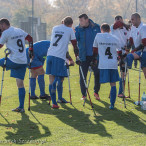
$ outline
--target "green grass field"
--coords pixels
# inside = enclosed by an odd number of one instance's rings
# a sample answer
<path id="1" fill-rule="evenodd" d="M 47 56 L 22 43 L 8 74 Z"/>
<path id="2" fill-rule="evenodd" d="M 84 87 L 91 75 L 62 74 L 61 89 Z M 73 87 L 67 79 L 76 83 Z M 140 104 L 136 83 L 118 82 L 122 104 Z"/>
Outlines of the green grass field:
<path id="1" fill-rule="evenodd" d="M 122 99 L 118 98 L 115 105 L 116 109 L 112 111 L 108 109 L 110 102 L 108 97 L 110 90 L 109 84 L 101 85 L 100 93 L 101 101 L 95 101 L 93 94 L 93 84 L 94 86 L 93 75 L 91 81 L 89 90 L 91 97 L 97 116 L 95 117 L 91 109 L 90 104 L 88 99 L 84 108 L 83 106 L 83 102 L 81 99 L 81 95 L 79 83 L 79 72 L 78 67 L 76 64 L 75 67 L 71 67 L 71 74 L 70 78 L 71 80 L 72 98 L 73 106 L 69 104 L 60 104 L 61 109 L 54 110 L 49 106 L 48 101 L 42 100 L 31 101 L 31 112 L 28 111 L 28 71 L 27 71 L 25 79 L 26 94 L 25 105 L 25 113 L 15 113 L 10 110 L 18 106 L 18 99 L 16 83 L 14 78 L 10 78 L 10 73 L 8 70 L 5 74 L 2 102 L 0 109 L 0 145 L 39 145 L 43 144 L 47 146 L 68 145 L 75 146 L 82 145 L 80 146 L 89 145 L 106 145 L 117 146 L 146 145 L 146 111 L 142 111 L 141 107 L 134 105 L 134 101 L 138 101 L 138 79 L 139 75 L 137 71 L 130 71 L 130 79 L 131 95 L 131 99 L 126 99 L 127 109 L 125 109 Z M 63 97 L 69 100 L 68 85 L 68 81 L 69 80 L 65 79 L 64 84 L 64 88 Z M 141 95 L 146 89 L 146 81 L 142 72 Z M 48 88 L 49 81 L 47 75 L 45 76 L 46 86 L 46 93 L 49 93 Z M 0 50 L 0 57 L 3 57 L 3 53 L 4 49 Z M 36 95 L 39 95 L 39 89 L 37 84 Z M 126 85 L 126 95 L 128 95 L 127 84 Z M 2 67 L 0 73 L 0 79 L 2 75 Z M 70 49 L 71 56 L 74 56 L 72 51 Z M 117 89 L 119 87 L 117 82 Z"/>

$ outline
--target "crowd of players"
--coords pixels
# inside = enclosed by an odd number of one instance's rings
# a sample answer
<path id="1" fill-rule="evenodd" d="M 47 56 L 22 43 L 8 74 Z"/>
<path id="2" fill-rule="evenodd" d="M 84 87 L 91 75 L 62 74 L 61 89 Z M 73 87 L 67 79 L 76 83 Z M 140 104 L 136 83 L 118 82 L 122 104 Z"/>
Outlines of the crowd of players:
<path id="1" fill-rule="evenodd" d="M 67 66 L 74 65 L 74 61 L 69 54 L 68 50 L 68 46 L 70 42 L 73 46 L 76 59 L 76 64 L 80 66 L 79 73 L 80 71 L 80 86 L 82 95 L 82 99 L 85 100 L 87 96 L 86 88 L 83 76 L 87 78 L 89 67 L 91 67 L 94 73 L 94 96 L 96 100 L 100 100 L 99 92 L 100 88 L 100 84 L 106 83 L 110 83 L 111 87 L 110 94 L 110 109 L 114 109 L 117 93 L 116 82 L 119 82 L 119 90 L 118 97 L 126 97 L 123 92 L 123 79 L 126 73 L 127 68 L 131 69 L 132 67 L 133 60 L 140 60 L 142 69 L 146 79 L 146 25 L 141 22 L 141 18 L 138 13 L 134 13 L 131 17 L 129 24 L 125 24 L 121 16 L 116 16 L 114 24 L 110 27 L 109 24 L 105 23 L 100 26 L 92 21 L 86 14 L 81 14 L 79 17 L 79 25 L 73 29 L 72 27 L 73 23 L 73 19 L 69 16 L 65 17 L 62 21 L 60 25 L 53 27 L 52 33 L 50 41 L 46 40 L 40 41 L 33 44 L 33 38 L 29 34 L 18 28 L 11 26 L 9 21 L 4 18 L 0 19 L 0 47 L 1 49 L 5 43 L 6 47 L 10 49 L 11 53 L 7 59 L 6 66 L 4 66 L 4 58 L 0 59 L 0 66 L 4 67 L 8 70 L 11 70 L 11 77 L 16 78 L 16 84 L 17 82 L 19 100 L 20 106 L 12 110 L 18 112 L 24 112 L 25 89 L 23 81 L 25 76 L 26 68 L 31 68 L 31 76 L 30 80 L 31 94 L 30 99 L 43 99 L 52 100 L 52 108 L 59 108 L 58 103 L 69 103 L 62 97 L 63 89 L 63 83 L 64 77 L 68 77 L 67 70 Z M 45 72 L 49 77 L 49 88 L 50 96 L 45 93 L 45 82 L 44 78 Z M 36 83 L 36 79 L 39 85 L 40 91 L 40 97 L 37 97 L 35 93 Z M 26 39 L 29 43 L 29 47 L 25 49 L 25 43 Z M 119 77 L 118 66 L 119 61 L 121 74 Z M 46 58 L 46 72 L 43 67 Z M 56 88 L 58 93 L 58 99 L 56 102 Z M 32 61 L 30 66 L 30 60 Z M 126 70 L 124 69 L 126 64 Z"/>

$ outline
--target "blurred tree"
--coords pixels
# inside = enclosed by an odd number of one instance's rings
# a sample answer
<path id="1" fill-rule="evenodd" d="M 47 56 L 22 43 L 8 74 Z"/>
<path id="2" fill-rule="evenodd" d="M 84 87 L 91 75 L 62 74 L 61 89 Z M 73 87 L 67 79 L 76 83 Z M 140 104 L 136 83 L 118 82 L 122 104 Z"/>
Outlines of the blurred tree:
<path id="1" fill-rule="evenodd" d="M 47 30 L 48 34 L 50 34 L 53 26 L 60 24 L 62 19 L 66 16 L 71 15 L 74 20 L 74 25 L 78 25 L 78 18 L 79 14 L 83 13 L 87 13 L 92 20 L 99 24 L 100 24 L 104 22 L 111 24 L 114 22 L 114 18 L 116 14 L 122 15 L 126 22 L 130 19 L 131 14 L 135 12 L 136 7 L 135 4 L 135 0 L 54 0 L 53 4 L 49 4 L 49 0 L 34 0 L 34 16 L 36 17 L 40 17 L 43 22 L 47 23 Z M 31 11 L 32 5 L 31 0 L 0 0 L 1 5 L 0 6 L 0 17 L 7 17 L 11 21 L 13 25 L 19 26 L 19 22 L 23 20 L 23 21 L 29 16 L 31 16 Z M 138 0 L 138 11 L 142 17 L 142 19 L 146 24 L 146 0 Z"/>

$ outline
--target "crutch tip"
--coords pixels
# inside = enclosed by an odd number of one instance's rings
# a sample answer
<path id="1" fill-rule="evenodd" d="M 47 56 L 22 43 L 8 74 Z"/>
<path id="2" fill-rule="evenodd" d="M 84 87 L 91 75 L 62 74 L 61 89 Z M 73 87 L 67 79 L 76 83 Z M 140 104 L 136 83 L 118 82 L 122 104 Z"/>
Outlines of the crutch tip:
<path id="1" fill-rule="evenodd" d="M 28 108 L 28 111 L 30 111 L 30 108 Z"/>

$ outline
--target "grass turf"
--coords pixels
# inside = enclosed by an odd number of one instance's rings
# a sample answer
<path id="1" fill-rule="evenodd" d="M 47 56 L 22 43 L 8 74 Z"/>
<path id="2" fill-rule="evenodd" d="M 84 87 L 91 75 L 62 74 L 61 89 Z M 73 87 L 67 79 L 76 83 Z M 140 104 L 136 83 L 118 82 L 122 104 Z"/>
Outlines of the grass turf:
<path id="1" fill-rule="evenodd" d="M 79 72 L 78 67 L 76 64 L 75 67 L 71 67 L 70 72 L 71 72 L 70 81 L 71 79 L 72 99 L 73 105 L 67 104 L 60 104 L 61 109 L 55 110 L 48 105 L 48 101 L 43 100 L 39 100 L 31 101 L 31 112 L 28 111 L 28 69 L 27 71 L 25 79 L 26 96 L 25 103 L 25 113 L 15 113 L 10 110 L 15 108 L 19 105 L 18 99 L 16 83 L 14 78 L 10 78 L 10 71 L 5 72 L 4 86 L 3 89 L 2 103 L 0 109 L 0 145 L 39 145 L 43 144 L 48 146 L 61 145 L 69 145 L 73 146 L 80 145 L 118 145 L 146 145 L 146 111 L 142 111 L 141 107 L 134 105 L 134 101 L 137 101 L 138 97 L 138 84 L 139 72 L 130 70 L 130 77 L 131 99 L 126 99 L 127 109 L 124 108 L 123 102 L 121 98 L 117 98 L 116 105 L 115 104 L 116 109 L 112 111 L 108 109 L 110 102 L 108 97 L 110 90 L 110 86 L 107 84 L 102 85 L 99 93 L 102 101 L 96 101 L 93 96 L 93 88 L 94 84 L 93 75 L 92 76 L 89 90 L 91 97 L 96 113 L 96 118 L 91 109 L 90 104 L 88 99 L 86 103 L 84 108 L 83 106 L 83 102 L 81 99 L 81 95 L 79 83 Z M 64 88 L 63 97 L 69 100 L 68 85 L 67 79 L 65 79 L 64 84 Z M 146 82 L 142 72 L 141 89 L 141 96 L 144 91 L 146 91 Z M 47 75 L 45 76 L 46 86 L 46 93 L 49 93 L 48 88 L 49 81 Z M 36 91 L 36 95 L 39 95 L 39 89 L 37 84 Z M 71 56 L 74 56 L 71 46 L 70 49 Z M 1 57 L 4 57 L 3 50 L 0 51 Z M 128 95 L 127 88 L 127 83 L 126 86 L 126 95 Z M 0 78 L 2 75 L 2 68 L 0 72 Z M 119 87 L 117 82 L 117 89 Z"/>

